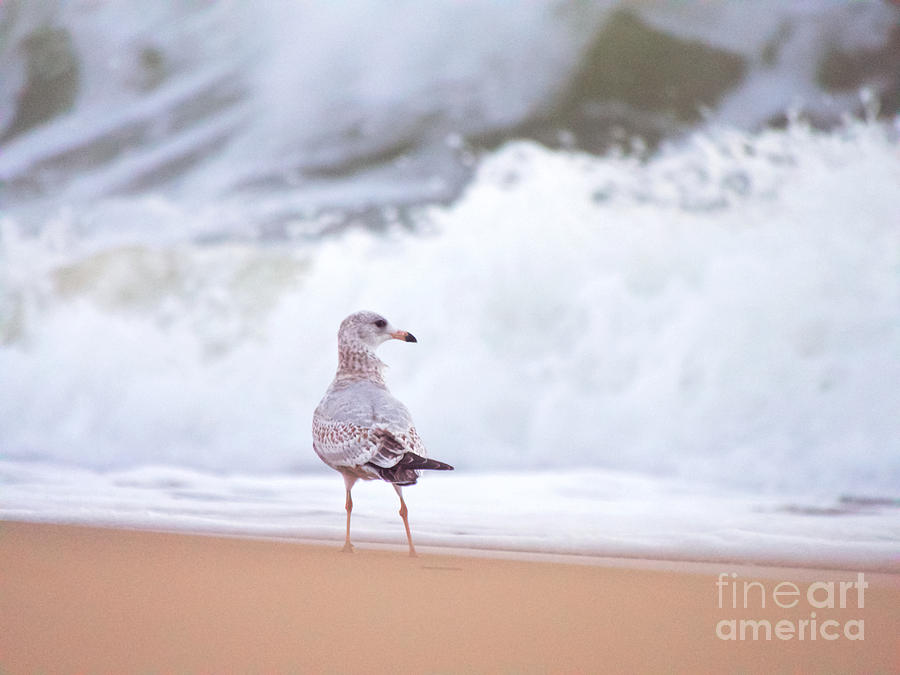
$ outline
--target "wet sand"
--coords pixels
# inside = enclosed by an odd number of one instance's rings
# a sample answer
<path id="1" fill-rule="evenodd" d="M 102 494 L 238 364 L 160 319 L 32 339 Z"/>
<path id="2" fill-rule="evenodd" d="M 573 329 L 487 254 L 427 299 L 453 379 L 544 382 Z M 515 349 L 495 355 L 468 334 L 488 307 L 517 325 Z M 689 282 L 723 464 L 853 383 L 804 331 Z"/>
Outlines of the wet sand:
<path id="1" fill-rule="evenodd" d="M 0 673 L 45 673 L 569 672 L 814 673 L 831 672 L 900 673 L 900 575 L 865 574 L 864 608 L 857 607 L 857 572 L 744 567 L 722 564 L 615 562 L 581 559 L 530 560 L 427 552 L 412 560 L 401 551 L 359 547 L 353 555 L 339 553 L 339 542 L 329 545 L 53 525 L 1 522 L 0 527 Z M 793 626 L 793 639 L 754 639 L 749 625 L 742 640 L 720 640 L 715 631 L 728 633 L 728 620 L 761 619 Z M 805 597 L 811 583 L 846 581 L 845 608 L 813 608 Z M 794 582 L 802 595 L 796 607 L 783 610 L 773 600 L 772 592 L 779 582 Z M 719 580 L 719 572 L 738 584 L 756 579 L 745 611 L 741 591 L 733 608 L 732 584 Z M 790 604 L 789 587 L 782 587 L 781 603 Z M 864 640 L 850 640 L 843 631 L 858 636 L 861 620 Z M 813 595 L 819 601 L 828 601 L 827 587 Z M 809 627 L 815 617 L 817 640 L 810 640 Z M 807 621 L 803 641 L 796 632 L 801 621 Z M 759 607 L 759 592 L 767 593 L 766 609 Z"/>

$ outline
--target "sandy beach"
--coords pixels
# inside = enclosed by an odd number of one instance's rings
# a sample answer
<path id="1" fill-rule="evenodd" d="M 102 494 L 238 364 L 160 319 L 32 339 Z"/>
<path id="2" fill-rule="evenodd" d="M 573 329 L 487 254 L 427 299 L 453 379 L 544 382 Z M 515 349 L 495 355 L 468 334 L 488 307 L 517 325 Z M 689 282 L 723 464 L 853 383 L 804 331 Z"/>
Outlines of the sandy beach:
<path id="1" fill-rule="evenodd" d="M 340 554 L 338 546 L 56 525 L 0 523 L 0 670 L 4 673 L 92 673 L 523 672 L 843 672 L 894 673 L 900 666 L 900 575 L 865 574 L 864 607 L 857 607 L 857 572 L 744 567 L 619 561 L 613 565 L 586 559 L 542 561 L 428 552 L 413 560 L 400 551 L 360 547 L 354 555 Z M 795 629 L 815 614 L 817 639 L 752 638 L 724 640 L 716 635 L 743 618 L 785 622 Z M 827 602 L 829 582 L 835 590 L 845 583 L 845 608 L 811 609 L 806 594 L 812 582 L 826 583 L 812 598 Z M 801 598 L 793 609 L 779 608 L 771 593 L 779 582 L 795 583 Z M 731 585 L 753 580 L 747 609 L 732 603 Z M 769 594 L 765 609 L 758 607 L 758 594 Z"/>

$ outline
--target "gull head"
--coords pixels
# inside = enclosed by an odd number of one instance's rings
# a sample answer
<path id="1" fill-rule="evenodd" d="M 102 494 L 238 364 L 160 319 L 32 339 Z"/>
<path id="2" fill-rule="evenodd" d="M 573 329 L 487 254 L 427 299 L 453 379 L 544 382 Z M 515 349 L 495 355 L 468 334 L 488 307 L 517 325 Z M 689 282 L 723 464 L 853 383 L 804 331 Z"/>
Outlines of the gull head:
<path id="1" fill-rule="evenodd" d="M 373 350 L 387 340 L 396 339 L 407 342 L 417 342 L 416 338 L 409 332 L 395 329 L 386 318 L 376 313 L 369 311 L 360 311 L 346 317 L 341 323 L 338 333 L 338 344 L 349 346 L 356 344 L 361 344 Z"/>

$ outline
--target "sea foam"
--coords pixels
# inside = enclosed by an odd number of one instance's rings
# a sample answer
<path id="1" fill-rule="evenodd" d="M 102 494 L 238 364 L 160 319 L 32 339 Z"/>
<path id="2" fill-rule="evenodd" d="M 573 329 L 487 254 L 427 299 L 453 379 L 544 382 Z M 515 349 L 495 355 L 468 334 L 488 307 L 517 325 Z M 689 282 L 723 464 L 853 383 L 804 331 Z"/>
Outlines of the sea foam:
<path id="1" fill-rule="evenodd" d="M 407 403 L 432 454 L 465 470 L 602 468 L 691 477 L 761 489 L 864 493 L 897 492 L 900 482 L 900 223 L 896 197 L 900 176 L 897 140 L 883 123 L 854 121 L 827 133 L 797 125 L 753 134 L 724 130 L 700 133 L 646 161 L 627 156 L 592 157 L 513 142 L 486 157 L 464 195 L 451 206 L 425 208 L 414 214 L 412 230 L 398 225 L 378 234 L 356 228 L 312 243 L 302 238 L 275 244 L 244 237 L 207 238 L 219 222 L 241 220 L 240 206 L 213 202 L 197 207 L 146 193 L 61 210 L 36 234 L 14 210 L 3 217 L 0 244 L 0 453 L 101 469 L 156 464 L 239 472 L 321 469 L 310 446 L 310 417 L 335 368 L 335 331 L 343 316 L 360 308 L 378 310 L 419 338 L 418 345 L 391 343 L 381 349 L 393 393 Z"/>

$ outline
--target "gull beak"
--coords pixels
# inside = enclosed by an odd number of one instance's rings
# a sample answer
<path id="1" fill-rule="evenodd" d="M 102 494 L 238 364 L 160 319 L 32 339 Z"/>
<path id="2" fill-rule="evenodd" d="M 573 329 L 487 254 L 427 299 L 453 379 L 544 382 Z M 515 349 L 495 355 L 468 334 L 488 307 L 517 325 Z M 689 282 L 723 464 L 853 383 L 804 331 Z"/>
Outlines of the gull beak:
<path id="1" fill-rule="evenodd" d="M 415 343 L 417 340 L 414 335 L 406 331 L 399 330 L 390 334 L 390 338 L 396 339 L 407 342 L 411 342 Z"/>

